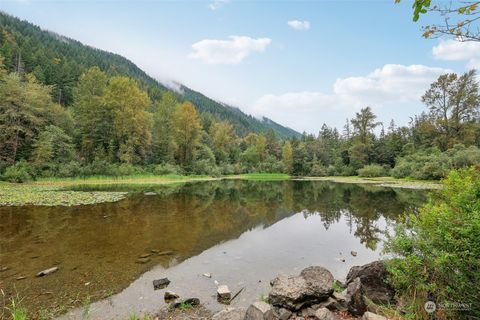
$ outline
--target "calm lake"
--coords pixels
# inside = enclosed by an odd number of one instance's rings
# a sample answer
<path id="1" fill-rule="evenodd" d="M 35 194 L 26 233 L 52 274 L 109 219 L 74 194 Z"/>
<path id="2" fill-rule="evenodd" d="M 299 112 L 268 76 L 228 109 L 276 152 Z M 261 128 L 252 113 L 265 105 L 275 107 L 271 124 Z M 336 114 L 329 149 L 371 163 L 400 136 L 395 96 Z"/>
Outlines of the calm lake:
<path id="1" fill-rule="evenodd" d="M 246 306 L 269 292 L 269 281 L 279 273 L 293 274 L 310 265 L 320 265 L 330 269 L 337 279 L 343 280 L 351 266 L 364 264 L 379 258 L 384 231 L 391 228 L 404 212 L 414 210 L 425 200 L 426 192 L 416 190 L 383 188 L 367 185 L 342 184 L 320 181 L 258 181 L 224 180 L 169 186 L 109 186 L 109 190 L 128 190 L 131 194 L 121 202 L 71 207 L 0 207 L 0 287 L 7 297 L 18 296 L 30 311 L 76 309 L 70 310 L 63 317 L 69 319 L 81 319 L 84 307 L 88 306 L 91 319 L 125 318 L 134 313 L 153 312 L 164 306 L 163 297 L 165 290 L 175 291 L 183 298 L 198 297 L 208 309 L 217 310 L 223 307 L 216 300 L 216 281 L 221 284 L 227 284 L 233 293 L 245 288 L 232 304 L 236 306 Z M 152 280 L 167 277 L 172 281 L 167 289 L 153 290 Z M 36 272 L 58 265 L 60 271 L 36 279 Z M 78 187 L 83 190 L 102 190 L 100 186 Z M 357 257 L 350 254 L 352 250 L 357 252 Z M 203 273 L 212 273 L 210 279 Z"/>

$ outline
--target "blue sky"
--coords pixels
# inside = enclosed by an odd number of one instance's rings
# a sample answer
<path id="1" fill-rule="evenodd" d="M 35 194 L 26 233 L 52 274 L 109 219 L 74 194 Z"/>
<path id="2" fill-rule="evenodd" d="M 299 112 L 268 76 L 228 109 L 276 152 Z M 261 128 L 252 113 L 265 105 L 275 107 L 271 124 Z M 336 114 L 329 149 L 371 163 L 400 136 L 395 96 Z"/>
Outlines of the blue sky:
<path id="1" fill-rule="evenodd" d="M 0 9 L 42 27 L 78 40 L 86 44 L 126 56 L 151 75 L 165 83 L 180 82 L 213 98 L 234 105 L 251 114 L 265 116 L 299 131 L 317 132 L 323 123 L 340 127 L 363 106 L 370 105 L 381 120 L 387 124 L 392 117 L 400 124 L 406 124 L 410 116 L 425 110 L 420 101 L 421 94 L 438 75 L 448 71 L 461 72 L 480 65 L 480 47 L 476 44 L 462 44 L 449 40 L 426 40 L 420 37 L 420 24 L 412 23 L 410 1 L 404 1 L 399 6 L 390 1 L 246 1 L 224 0 L 200 1 L 70 1 L 0 0 Z"/>

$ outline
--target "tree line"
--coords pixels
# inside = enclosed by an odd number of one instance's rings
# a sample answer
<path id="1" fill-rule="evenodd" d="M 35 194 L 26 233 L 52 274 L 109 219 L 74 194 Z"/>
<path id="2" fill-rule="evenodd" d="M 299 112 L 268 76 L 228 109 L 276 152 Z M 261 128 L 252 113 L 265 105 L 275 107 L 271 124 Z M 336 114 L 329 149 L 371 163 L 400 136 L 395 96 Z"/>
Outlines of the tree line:
<path id="1" fill-rule="evenodd" d="M 158 100 L 152 100 L 136 81 L 126 76 L 110 76 L 98 67 L 87 69 L 79 78 L 78 83 L 72 91 L 72 104 L 68 107 L 61 106 L 56 100 L 51 87 L 40 83 L 33 74 L 10 72 L 0 63 L 0 169 L 4 180 L 20 181 L 42 177 L 67 177 L 99 175 L 160 174 L 184 174 L 221 175 L 251 172 L 282 172 L 298 176 L 350 175 L 377 176 L 390 174 L 396 177 L 411 177 L 423 179 L 439 179 L 451 169 L 480 163 L 479 89 L 474 70 L 461 75 L 446 74 L 439 77 L 421 97 L 428 110 L 413 118 L 408 126 L 396 126 L 393 119 L 386 129 L 377 119 L 370 107 L 363 108 L 347 121 L 342 131 L 323 125 L 317 135 L 303 134 L 301 138 L 280 139 L 272 128 L 264 134 L 251 132 L 244 136 L 239 136 L 230 122 L 219 120 L 206 112 L 199 112 L 192 103 L 180 100 L 170 91 L 163 92 Z"/>

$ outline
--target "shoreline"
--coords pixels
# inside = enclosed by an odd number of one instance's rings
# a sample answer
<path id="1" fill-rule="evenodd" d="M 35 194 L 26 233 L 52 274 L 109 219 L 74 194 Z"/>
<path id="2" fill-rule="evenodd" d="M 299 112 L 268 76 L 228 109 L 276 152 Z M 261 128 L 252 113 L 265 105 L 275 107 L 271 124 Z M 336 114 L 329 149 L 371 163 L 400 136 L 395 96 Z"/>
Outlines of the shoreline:
<path id="1" fill-rule="evenodd" d="M 388 177 L 364 178 L 355 176 L 345 177 L 338 176 L 320 177 L 294 177 L 284 174 L 243 174 L 219 177 L 199 176 L 136 176 L 114 177 L 93 177 L 65 179 L 45 179 L 24 183 L 18 183 L 0 182 L 0 206 L 65 206 L 88 205 L 110 202 L 117 202 L 128 196 L 128 192 L 110 191 L 78 191 L 68 190 L 69 187 L 87 185 L 92 186 L 99 185 L 103 186 L 128 185 L 170 185 L 197 182 L 229 180 L 274 181 L 328 181 L 336 183 L 361 184 L 381 187 L 423 190 L 437 190 L 443 188 L 439 181 L 406 180 Z"/>

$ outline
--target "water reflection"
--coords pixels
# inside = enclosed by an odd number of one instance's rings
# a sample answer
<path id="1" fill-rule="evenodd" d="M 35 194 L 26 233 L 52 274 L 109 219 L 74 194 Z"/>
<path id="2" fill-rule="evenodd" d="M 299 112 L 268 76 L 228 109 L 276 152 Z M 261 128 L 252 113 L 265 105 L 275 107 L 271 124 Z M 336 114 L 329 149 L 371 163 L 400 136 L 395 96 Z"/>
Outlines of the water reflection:
<path id="1" fill-rule="evenodd" d="M 0 265 L 10 268 L 0 273 L 0 286 L 8 296 L 18 294 L 29 309 L 38 311 L 47 308 L 80 306 L 86 295 L 99 300 L 125 287 L 147 270 L 156 265 L 163 269 L 182 270 L 196 268 L 196 263 L 181 263 L 187 258 L 196 256 L 208 249 L 228 240 L 237 239 L 228 243 L 228 250 L 239 252 L 236 257 L 222 256 L 222 259 L 241 259 L 257 263 L 255 258 L 268 252 L 269 261 L 276 261 L 273 267 L 266 262 L 256 268 L 259 277 L 263 268 L 291 268 L 285 252 L 300 252 L 304 256 L 309 255 L 309 250 L 317 250 L 310 255 L 312 260 L 326 250 L 322 245 L 326 233 L 339 240 L 329 240 L 328 249 L 338 254 L 335 244 L 350 235 L 368 251 L 374 254 L 383 230 L 405 210 L 412 210 L 424 200 L 424 194 L 407 190 L 343 184 L 318 181 L 293 181 L 271 182 L 229 180 L 173 186 L 138 186 L 82 187 L 83 190 L 106 188 L 124 189 L 132 192 L 131 196 L 121 202 L 68 208 L 58 207 L 0 207 Z M 57 264 L 61 268 L 56 274 L 36 279 L 34 273 Z M 215 261 L 214 249 L 210 255 L 201 256 L 204 261 Z M 173 251 L 174 255 L 158 255 L 153 252 Z M 300 247 L 293 246 L 296 240 L 306 244 Z M 150 254 L 148 258 L 139 263 L 137 258 Z M 145 191 L 156 192 L 156 196 L 146 196 Z M 270 230 L 278 229 L 282 237 Z M 256 250 L 245 250 L 253 247 L 263 248 Z"/>

